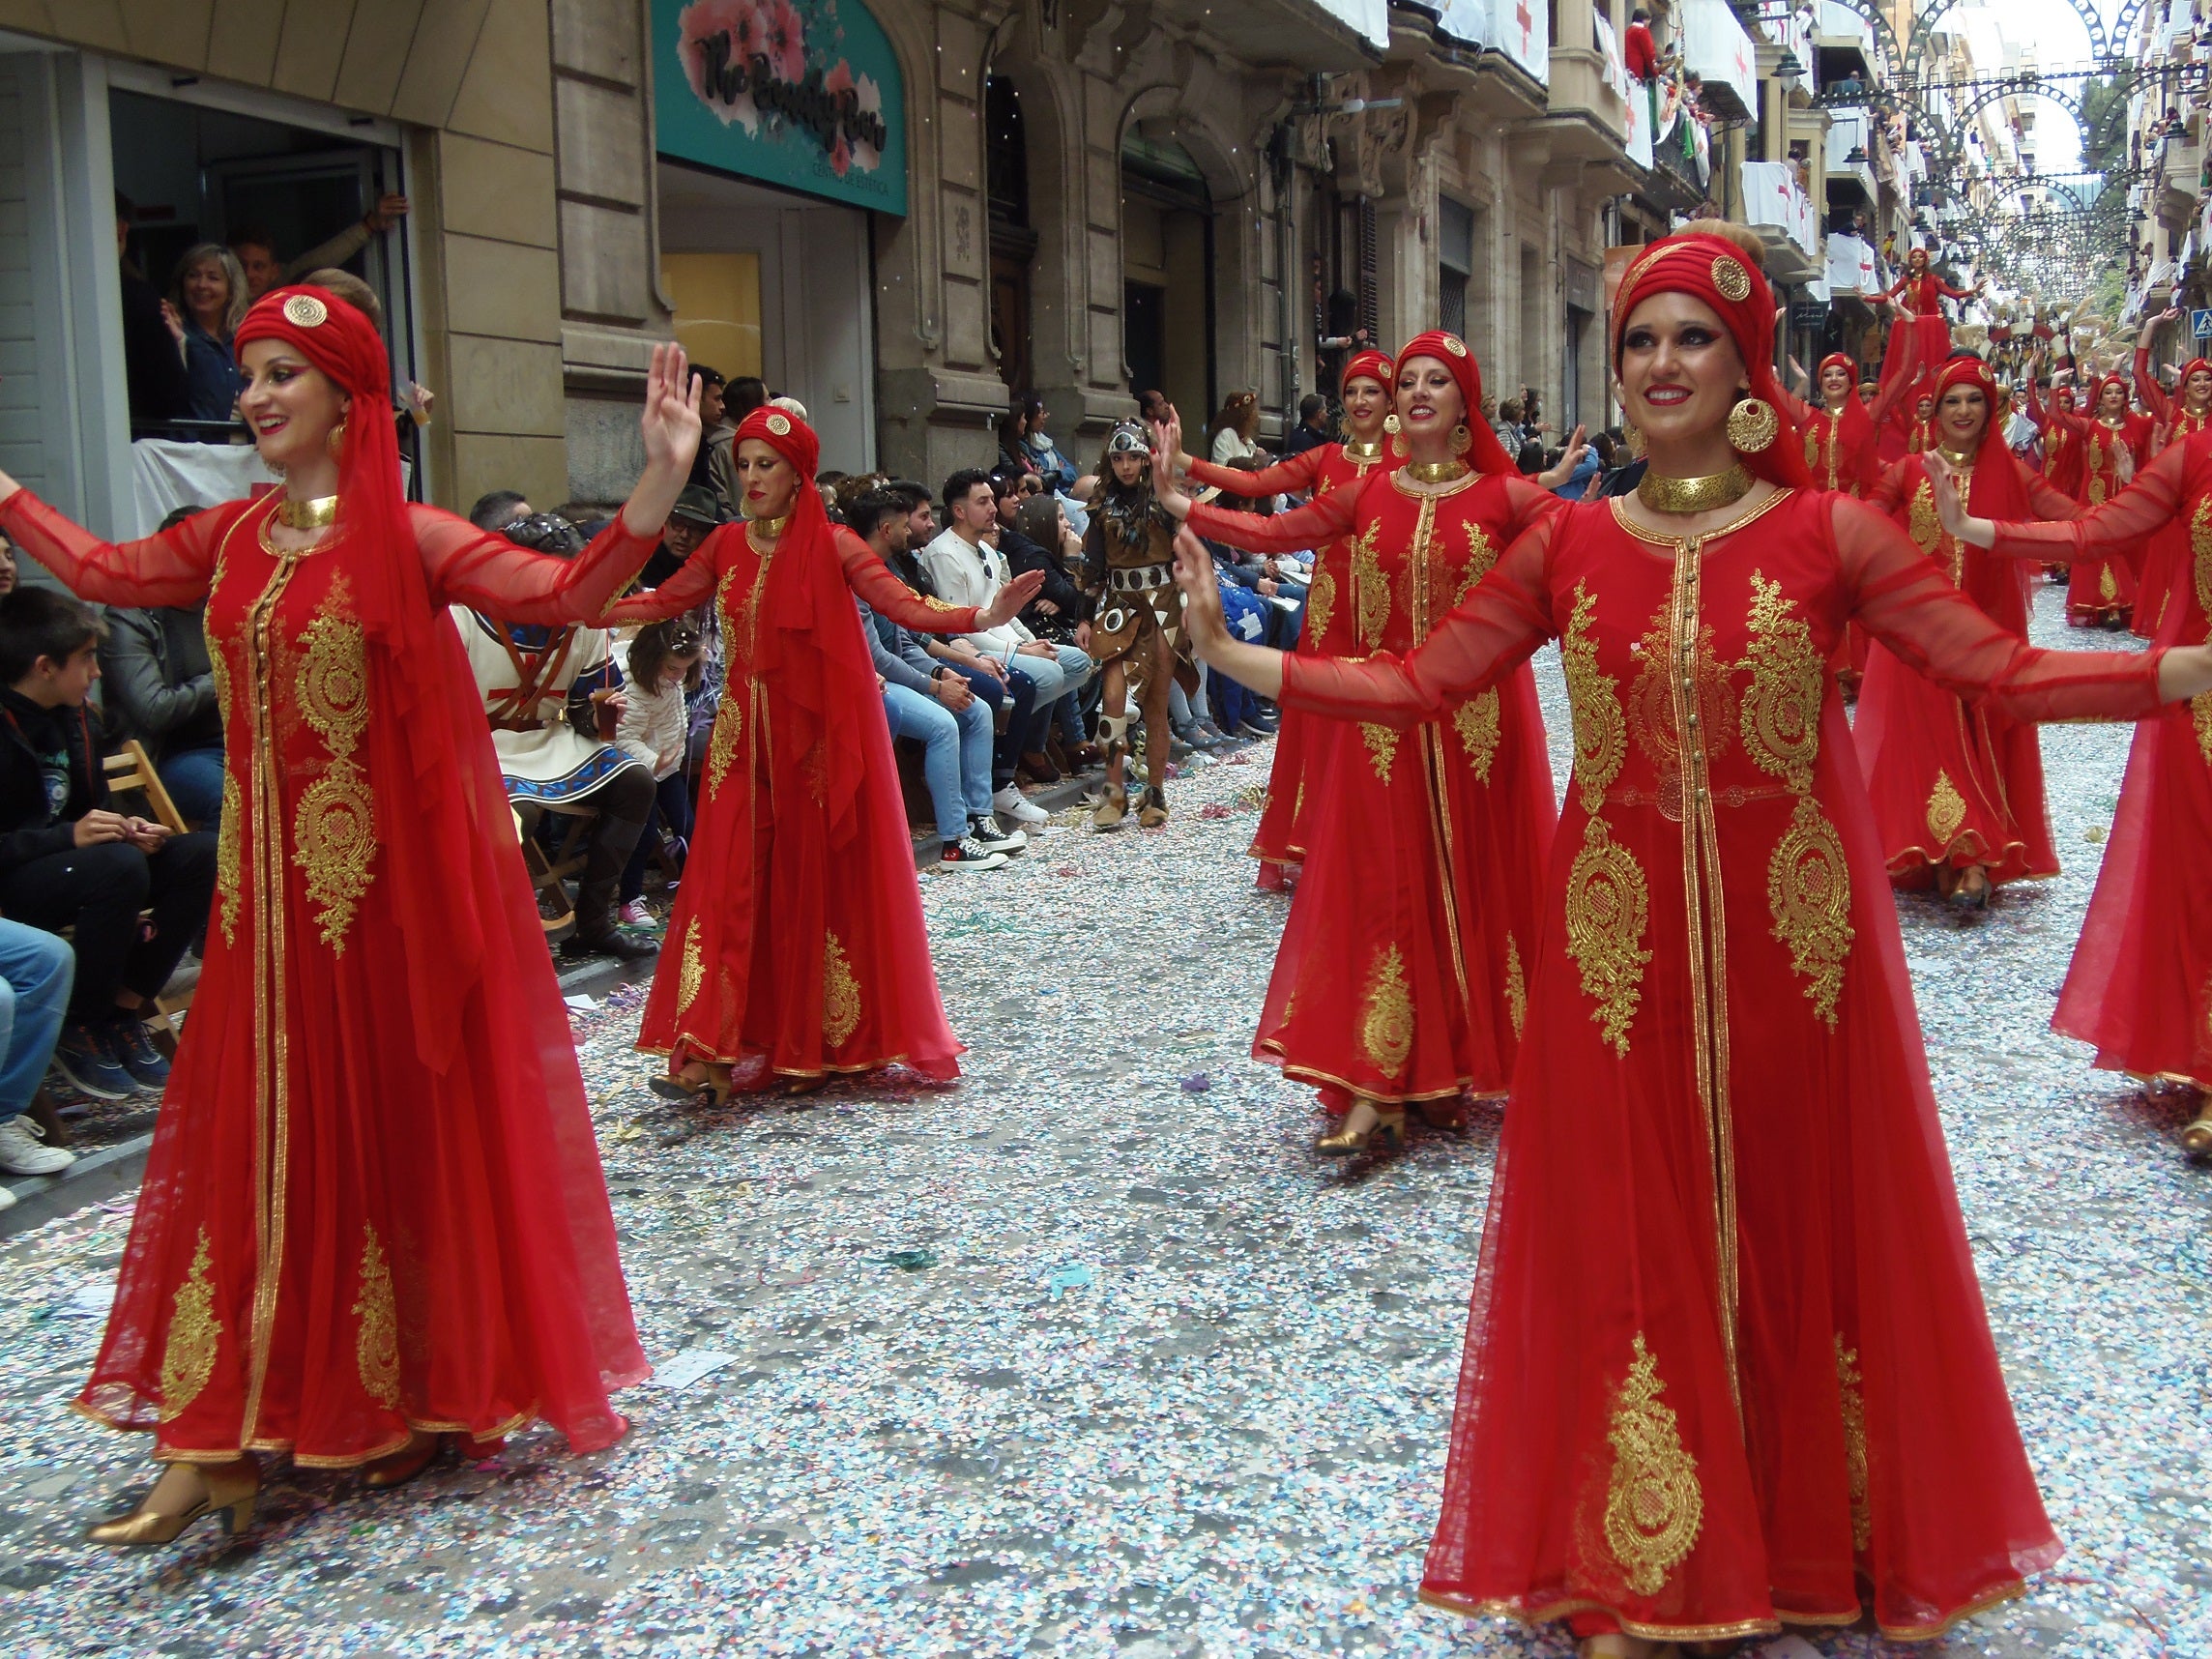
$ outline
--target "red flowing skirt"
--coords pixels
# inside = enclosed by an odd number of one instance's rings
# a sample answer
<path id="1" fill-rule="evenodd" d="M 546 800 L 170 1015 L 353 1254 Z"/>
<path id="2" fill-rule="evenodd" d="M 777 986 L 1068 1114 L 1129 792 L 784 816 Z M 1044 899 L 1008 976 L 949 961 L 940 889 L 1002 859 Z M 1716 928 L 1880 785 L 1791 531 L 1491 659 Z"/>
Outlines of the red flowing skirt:
<path id="1" fill-rule="evenodd" d="M 2137 635 L 2149 640 L 2157 637 L 2177 582 L 2193 580 L 2195 555 L 2187 523 L 2178 515 L 2145 539 L 2131 626 Z"/>
<path id="2" fill-rule="evenodd" d="M 407 982 L 410 959 L 385 887 L 372 878 L 336 953 L 322 941 L 323 915 L 289 866 L 272 917 L 249 876 L 231 929 L 210 922 L 205 969 L 157 1126 L 103 1346 L 76 1408 L 112 1426 L 156 1431 L 158 1458 L 218 1463 L 247 1450 L 289 1451 L 302 1466 L 351 1467 L 400 1448 L 415 1429 L 497 1438 L 535 1416 L 552 1423 L 579 1453 L 610 1445 L 626 1428 L 607 1393 L 650 1375 L 635 1335 L 598 1156 L 569 1029 L 484 727 L 471 710 L 475 738 L 461 748 L 480 835 L 446 852 L 465 864 L 483 936 L 482 975 L 468 993 L 455 1058 L 442 1076 L 418 1060 Z M 282 958 L 264 974 L 252 941 L 274 919 L 281 922 Z M 245 867 L 254 869 L 253 828 L 240 824 Z M 405 832 L 403 812 L 380 822 L 384 833 Z"/>
<path id="3" fill-rule="evenodd" d="M 1948 1168 L 1892 904 L 1839 706 L 1828 702 L 1816 787 L 1849 868 L 1852 937 L 1831 1025 L 1812 1009 L 1776 928 L 1762 865 L 1792 826 L 1792 802 L 1768 798 L 1717 809 L 1718 868 L 1748 872 L 1719 888 L 1727 953 L 1717 964 L 1692 936 L 1681 887 L 1684 829 L 1656 810 L 1609 807 L 1615 848 L 1632 854 L 1652 882 L 1640 1004 L 1619 1053 L 1602 1035 L 1567 950 L 1571 846 L 1584 840 L 1581 806 L 1570 799 L 1491 1197 L 1438 1527 L 1425 1565 L 1422 1599 L 1452 1610 L 1537 1620 L 1586 1613 L 1648 1637 L 1695 1639 L 1774 1631 L 1778 1620 L 1842 1626 L 1862 1615 L 1861 1584 L 1886 1635 L 1919 1638 L 2007 1595 L 2059 1556 L 2012 1416 Z M 1691 1034 L 1725 1007 L 1719 1127 L 1700 1085 Z M 1735 1205 L 1732 1228 L 1717 1228 L 1716 1146 L 1725 1147 Z M 1713 1286 L 1732 1270 L 1737 1286 L 1732 1353 Z"/>
<path id="4" fill-rule="evenodd" d="M 1326 786 L 1309 791 L 1310 847 L 1265 1000 L 1253 1053 L 1323 1091 L 1324 1104 L 1343 1111 L 1353 1093 L 1384 1101 L 1429 1100 L 1504 1091 L 1518 1050 L 1540 918 L 1542 878 L 1557 812 L 1533 676 L 1525 664 L 1446 719 L 1402 732 L 1322 718 L 1310 723 L 1309 775 Z"/>
<path id="5" fill-rule="evenodd" d="M 1321 742 L 1312 729 L 1313 717 L 1286 708 L 1281 712 L 1266 802 L 1248 853 L 1263 863 L 1257 885 L 1273 888 L 1284 885 L 1284 866 L 1301 863 L 1307 856 L 1307 797 L 1310 786 L 1325 787 L 1314 759 Z"/>
<path id="6" fill-rule="evenodd" d="M 2124 620 L 2131 615 L 2138 598 L 2138 582 L 2128 558 L 2115 555 L 2077 561 L 2071 568 L 2067 612 L 2069 624 L 2079 626 L 2103 626 L 2115 619 Z"/>
<path id="7" fill-rule="evenodd" d="M 728 743 L 735 757 L 703 796 L 684 874 L 641 1023 L 639 1051 L 759 1069 L 737 1079 L 739 1087 L 906 1065 L 940 1081 L 957 1077 L 961 1046 L 948 1028 L 934 975 L 888 732 L 880 718 L 862 724 L 866 763 L 849 841 L 832 849 L 812 800 L 778 799 L 766 747 L 783 728 L 774 685 L 732 672 L 719 720 L 736 719 L 743 736 Z M 759 701 L 741 704 L 751 686 Z"/>
<path id="8" fill-rule="evenodd" d="M 1993 884 L 2055 875 L 2059 867 L 2049 829 L 2039 744 L 2035 730 L 1963 700 L 1923 678 L 1878 645 L 1873 650 L 1860 694 L 1854 733 L 1884 861 L 1895 884 L 1910 887 L 1930 885 L 1937 866 L 1982 865 Z"/>

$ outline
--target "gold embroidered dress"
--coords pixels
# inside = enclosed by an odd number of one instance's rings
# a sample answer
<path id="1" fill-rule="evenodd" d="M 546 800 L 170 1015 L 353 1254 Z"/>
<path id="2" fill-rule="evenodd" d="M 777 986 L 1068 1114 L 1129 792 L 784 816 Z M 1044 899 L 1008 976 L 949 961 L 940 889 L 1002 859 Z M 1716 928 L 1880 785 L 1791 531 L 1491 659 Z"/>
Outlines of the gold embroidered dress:
<path id="1" fill-rule="evenodd" d="M 574 1052 L 480 706 L 465 694 L 412 720 L 443 720 L 462 776 L 439 780 L 477 832 L 434 849 L 405 844 L 423 830 L 421 728 L 394 713 L 393 666 L 356 613 L 363 571 L 343 525 L 310 552 L 277 553 L 266 537 L 276 498 L 219 506 L 146 542 L 102 544 L 23 492 L 0 509 L 7 534 L 84 597 L 118 605 L 185 605 L 201 598 L 227 742 L 217 895 L 202 975 L 157 1128 L 105 1341 L 76 1408 L 113 1426 L 155 1431 L 157 1458 L 219 1463 L 247 1450 L 288 1450 L 301 1465 L 352 1466 L 398 1449 L 414 1428 L 496 1438 L 535 1415 L 554 1423 L 578 1450 L 605 1446 L 623 1431 L 607 1390 L 645 1377 Z M 571 562 L 536 555 L 433 509 L 410 509 L 429 599 L 553 626 L 594 616 L 642 564 L 653 545 L 614 524 Z M 453 950 L 480 935 L 476 970 L 449 1018 L 452 1055 L 441 1071 L 421 1057 L 419 989 L 446 970 L 410 947 L 401 923 L 411 871 L 440 859 Z M 443 610 L 433 621 L 451 685 L 471 684 Z"/>
<path id="2" fill-rule="evenodd" d="M 1258 1026 L 1253 1053 L 1321 1090 L 1324 1105 L 1342 1111 L 1353 1094 L 1383 1101 L 1451 1100 L 1464 1092 L 1503 1093 L 1518 1051 L 1541 912 L 1541 879 L 1557 811 L 1531 671 L 1524 665 L 1441 716 L 1408 729 L 1317 721 L 1310 732 L 1307 857 Z M 1334 606 L 1337 651 L 1349 658 L 1413 649 L 1480 581 L 1520 528 L 1562 505 L 1520 477 L 1470 472 L 1448 481 L 1425 484 L 1401 466 L 1274 518 L 1194 506 L 1188 523 L 1200 535 L 1264 552 L 1341 538 Z"/>
<path id="3" fill-rule="evenodd" d="M 2034 652 L 1988 621 L 1886 520 L 1844 496 L 1784 490 L 1699 542 L 1652 538 L 1608 503 L 1572 507 L 1519 538 L 1484 585 L 1406 661 L 1286 658 L 1282 702 L 1343 719 L 1411 725 L 1435 717 L 1558 636 L 1574 711 L 1575 769 L 1555 850 L 1475 1293 L 1440 1522 L 1423 1579 L 1425 1600 L 1532 1620 L 1585 1613 L 1654 1638 L 1714 1638 L 1855 1620 L 1867 1581 L 1877 1620 L 1892 1636 L 1923 1636 L 2021 1586 L 2058 1553 L 2013 1422 L 1946 1163 L 1885 873 L 1841 703 L 1824 666 L 1848 621 L 1961 696 L 1989 696 L 2018 718 L 2144 714 L 2156 705 L 2156 655 Z"/>

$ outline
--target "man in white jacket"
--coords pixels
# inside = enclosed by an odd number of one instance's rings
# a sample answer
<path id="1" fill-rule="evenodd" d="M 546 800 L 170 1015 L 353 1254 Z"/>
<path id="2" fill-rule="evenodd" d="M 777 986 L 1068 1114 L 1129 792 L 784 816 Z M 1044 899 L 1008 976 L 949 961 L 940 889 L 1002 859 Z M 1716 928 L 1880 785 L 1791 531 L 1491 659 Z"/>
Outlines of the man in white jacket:
<path id="1" fill-rule="evenodd" d="M 987 606 L 1006 579 L 1006 568 L 995 545 L 997 516 L 989 474 L 979 469 L 961 469 L 946 479 L 943 495 L 948 526 L 918 554 L 940 599 L 953 606 Z M 1089 652 L 1039 640 L 1017 618 L 999 627 L 962 635 L 975 649 L 1035 684 L 1031 728 L 1021 739 L 1021 766 L 1035 782 L 1057 781 L 1060 771 L 1042 752 L 1057 702 L 1076 694 L 1094 669 Z"/>

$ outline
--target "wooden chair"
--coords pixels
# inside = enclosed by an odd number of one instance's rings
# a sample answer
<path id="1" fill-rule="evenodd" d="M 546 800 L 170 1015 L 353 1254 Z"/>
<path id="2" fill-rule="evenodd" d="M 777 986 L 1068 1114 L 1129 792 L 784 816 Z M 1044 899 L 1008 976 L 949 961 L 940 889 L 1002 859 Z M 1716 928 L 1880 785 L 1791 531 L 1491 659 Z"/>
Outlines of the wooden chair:
<path id="1" fill-rule="evenodd" d="M 103 758 L 102 766 L 111 796 L 136 794 L 146 801 L 149 816 L 175 834 L 187 833 L 189 828 L 159 776 L 144 747 L 137 740 L 129 740 L 114 753 Z M 177 997 L 158 997 L 154 1004 L 160 1017 L 145 1022 L 173 1039 L 177 1033 L 176 1019 L 191 1003 L 191 991 Z"/>
<path id="2" fill-rule="evenodd" d="M 574 922 L 574 913 L 567 895 L 561 864 L 548 859 L 535 837 L 529 833 L 519 811 L 510 807 L 510 814 L 529 876 L 538 900 L 538 909 L 542 931 L 548 936 Z"/>

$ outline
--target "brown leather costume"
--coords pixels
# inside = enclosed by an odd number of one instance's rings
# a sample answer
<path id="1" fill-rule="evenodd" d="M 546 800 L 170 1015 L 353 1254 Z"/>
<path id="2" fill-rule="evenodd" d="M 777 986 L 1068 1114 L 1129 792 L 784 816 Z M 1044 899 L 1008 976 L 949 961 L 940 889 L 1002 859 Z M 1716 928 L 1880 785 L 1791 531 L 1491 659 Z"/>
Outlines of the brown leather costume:
<path id="1" fill-rule="evenodd" d="M 1188 636 L 1182 625 L 1182 601 L 1173 578 L 1175 522 L 1156 503 L 1150 476 L 1127 487 L 1113 480 L 1110 464 L 1093 504 L 1085 542 L 1086 585 L 1097 601 L 1088 650 L 1102 671 L 1121 663 L 1126 681 L 1121 699 L 1108 684 L 1097 734 L 1110 761 L 1127 753 L 1128 704 L 1134 701 L 1144 717 L 1146 785 L 1140 797 L 1139 821 L 1149 827 L 1166 817 L 1164 785 L 1169 744 L 1169 688 L 1173 679 L 1181 677 L 1188 690 L 1198 685 Z"/>

